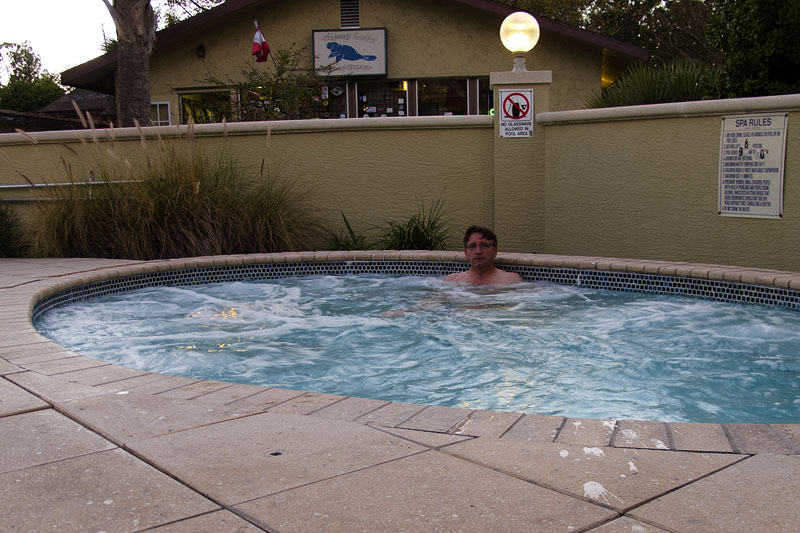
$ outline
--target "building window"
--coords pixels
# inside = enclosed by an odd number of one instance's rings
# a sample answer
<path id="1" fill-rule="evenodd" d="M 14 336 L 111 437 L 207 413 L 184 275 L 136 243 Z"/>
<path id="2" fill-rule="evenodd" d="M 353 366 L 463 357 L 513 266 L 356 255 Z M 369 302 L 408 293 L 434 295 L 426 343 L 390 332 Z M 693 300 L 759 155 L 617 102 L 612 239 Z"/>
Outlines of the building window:
<path id="1" fill-rule="evenodd" d="M 210 92 L 184 93 L 179 95 L 181 112 L 181 123 L 186 124 L 190 117 L 195 124 L 212 123 L 222 122 L 223 118 L 230 121 L 231 97 L 229 91 L 221 92 Z"/>
<path id="2" fill-rule="evenodd" d="M 341 28 L 358 28 L 360 24 L 359 9 L 359 0 L 340 0 L 340 14 Z"/>
<path id="3" fill-rule="evenodd" d="M 457 79 L 422 79 L 417 82 L 418 115 L 423 116 L 452 115 L 468 115 L 467 86 L 467 79 L 463 78 Z"/>
<path id="4" fill-rule="evenodd" d="M 321 106 L 318 118 L 347 118 L 347 97 L 348 99 L 347 85 L 344 81 L 340 83 L 332 84 L 321 88 L 320 102 Z"/>
<path id="5" fill-rule="evenodd" d="M 357 82 L 358 106 L 358 117 L 373 117 L 406 116 L 407 112 L 407 81 L 376 81 L 372 82 Z"/>
<path id="6" fill-rule="evenodd" d="M 168 102 L 153 102 L 151 105 L 151 121 L 153 126 L 161 126 L 170 125 L 170 111 Z"/>
<path id="7" fill-rule="evenodd" d="M 239 90 L 236 107 L 235 120 L 246 121 L 279 120 L 307 119 L 318 118 L 347 118 L 347 101 L 348 95 L 346 82 L 338 82 L 316 87 L 308 87 L 305 93 L 299 88 L 282 96 L 290 98 L 286 101 L 274 97 L 267 87 L 252 87 Z"/>
<path id="8" fill-rule="evenodd" d="M 478 78 L 478 114 L 483 115 L 492 114 L 494 105 L 493 100 L 493 91 L 492 91 L 489 78 Z"/>

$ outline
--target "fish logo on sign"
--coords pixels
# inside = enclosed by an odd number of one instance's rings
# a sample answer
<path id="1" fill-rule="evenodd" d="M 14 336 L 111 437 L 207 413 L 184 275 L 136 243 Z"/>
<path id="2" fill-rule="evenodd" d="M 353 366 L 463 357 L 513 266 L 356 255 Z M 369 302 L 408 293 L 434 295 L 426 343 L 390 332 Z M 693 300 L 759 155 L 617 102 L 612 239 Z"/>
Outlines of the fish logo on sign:
<path id="1" fill-rule="evenodd" d="M 527 117 L 530 106 L 528 99 L 523 93 L 511 93 L 503 100 L 503 110 L 506 119 L 523 119 Z"/>

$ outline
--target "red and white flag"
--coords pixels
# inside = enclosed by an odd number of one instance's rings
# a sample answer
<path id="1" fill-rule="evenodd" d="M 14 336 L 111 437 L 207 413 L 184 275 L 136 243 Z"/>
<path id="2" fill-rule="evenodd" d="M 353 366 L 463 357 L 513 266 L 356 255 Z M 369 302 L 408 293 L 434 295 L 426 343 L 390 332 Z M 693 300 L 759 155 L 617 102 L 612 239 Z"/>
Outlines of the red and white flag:
<path id="1" fill-rule="evenodd" d="M 263 62 L 267 61 L 270 51 L 269 46 L 260 29 L 257 25 L 253 41 L 251 55 L 256 56 L 256 62 Z"/>

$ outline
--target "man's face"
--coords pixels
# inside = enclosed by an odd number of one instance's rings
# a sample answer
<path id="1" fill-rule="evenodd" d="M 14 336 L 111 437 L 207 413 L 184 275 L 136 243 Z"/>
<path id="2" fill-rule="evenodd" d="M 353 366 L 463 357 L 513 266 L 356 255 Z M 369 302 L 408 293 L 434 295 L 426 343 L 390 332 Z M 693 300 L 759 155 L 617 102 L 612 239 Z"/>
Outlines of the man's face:
<path id="1" fill-rule="evenodd" d="M 484 268 L 488 266 L 492 266 L 495 258 L 497 254 L 497 250 L 492 241 L 487 239 L 480 233 L 475 232 L 470 235 L 465 247 L 465 254 L 466 258 L 470 263 L 471 267 Z"/>

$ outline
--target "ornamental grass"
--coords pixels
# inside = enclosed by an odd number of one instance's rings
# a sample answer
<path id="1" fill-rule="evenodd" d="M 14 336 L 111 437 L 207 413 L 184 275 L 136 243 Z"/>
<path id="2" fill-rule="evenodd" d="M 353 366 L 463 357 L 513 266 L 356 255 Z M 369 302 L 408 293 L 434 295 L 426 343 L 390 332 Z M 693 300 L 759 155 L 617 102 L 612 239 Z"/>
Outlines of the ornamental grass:
<path id="1" fill-rule="evenodd" d="M 23 238 L 20 220 L 18 216 L 10 209 L 0 204 L 0 258 L 5 258 L 18 257 L 22 254 L 23 248 Z"/>
<path id="2" fill-rule="evenodd" d="M 96 257 L 146 260 L 211 255 L 294 251 L 308 249 L 318 236 L 319 228 L 305 202 L 306 197 L 291 184 L 265 173 L 263 159 L 260 170 L 248 169 L 231 155 L 225 143 L 219 148 L 205 148 L 195 139 L 191 123 L 185 136 L 146 143 L 140 129 L 143 153 L 137 162 L 120 155 L 114 143 L 86 141 L 93 155 L 91 169 L 79 173 L 63 160 L 64 183 L 45 187 L 47 197 L 38 202 L 38 219 L 34 232 L 34 250 L 39 255 L 54 257 Z"/>
<path id="3" fill-rule="evenodd" d="M 417 212 L 406 221 L 387 221 L 385 226 L 382 230 L 383 234 L 379 244 L 381 248 L 395 250 L 442 250 L 446 249 L 449 233 L 449 229 L 444 210 L 444 202 L 441 198 L 434 201 L 426 211 L 424 200 L 417 199 Z"/>

